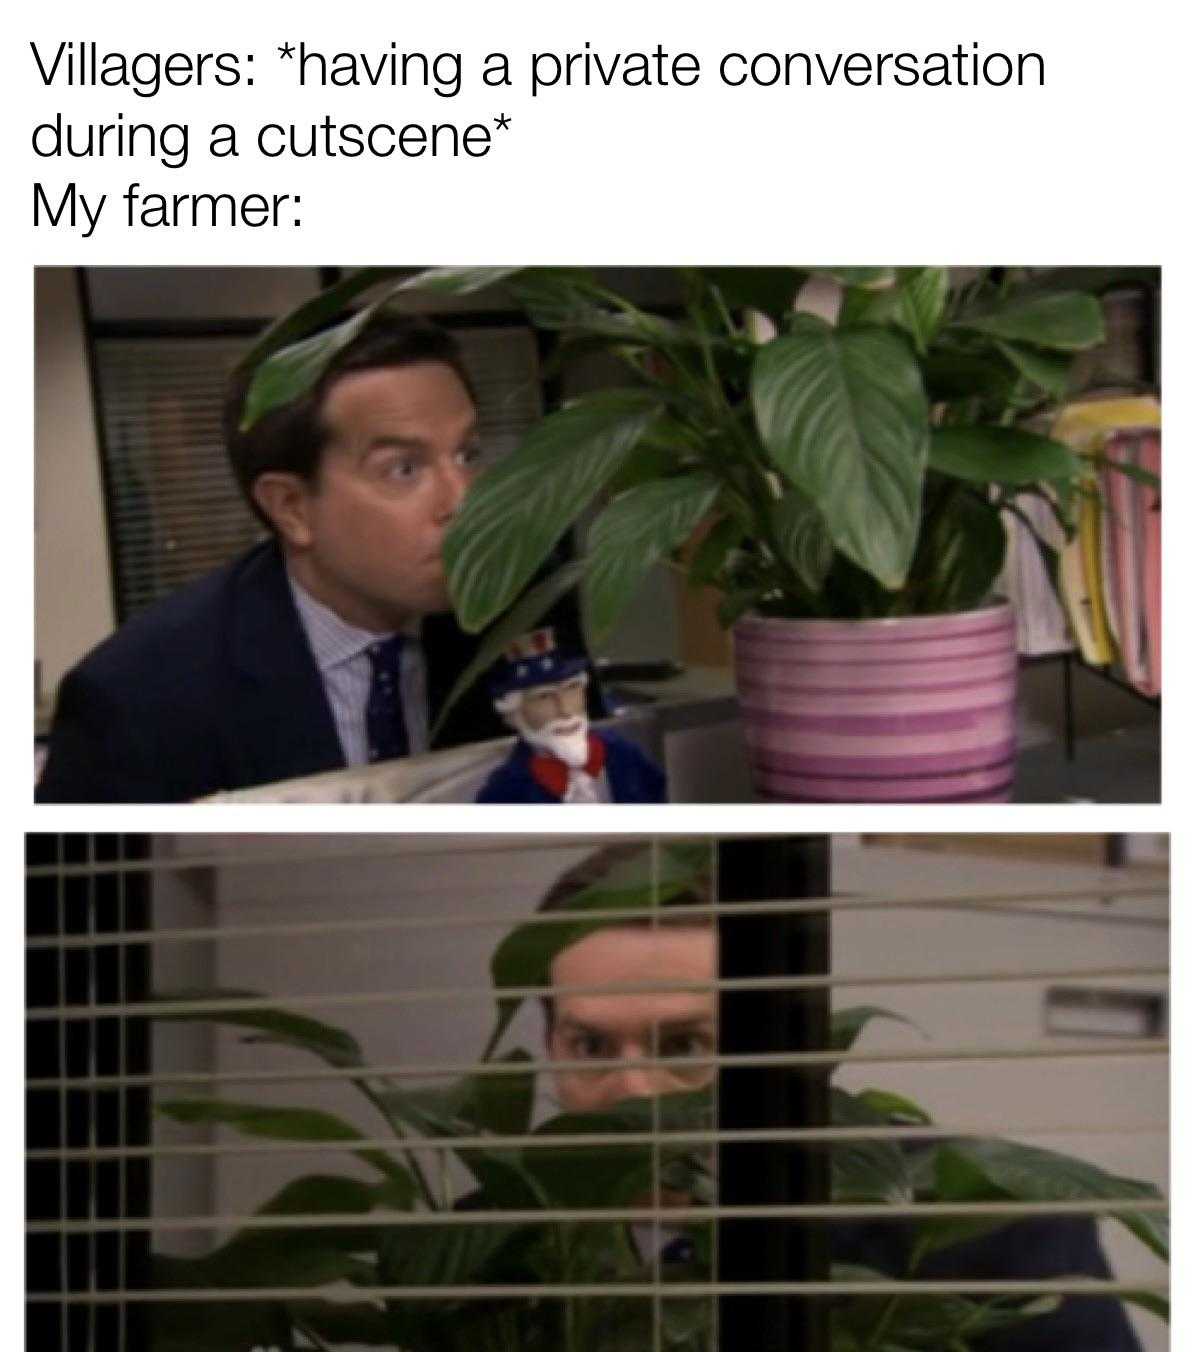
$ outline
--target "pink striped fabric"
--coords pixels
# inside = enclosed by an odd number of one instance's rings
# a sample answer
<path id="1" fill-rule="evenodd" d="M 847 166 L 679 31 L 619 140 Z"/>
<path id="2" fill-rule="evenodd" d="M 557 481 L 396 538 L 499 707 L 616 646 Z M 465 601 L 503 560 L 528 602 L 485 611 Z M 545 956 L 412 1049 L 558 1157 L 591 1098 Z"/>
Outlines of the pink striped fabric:
<path id="1" fill-rule="evenodd" d="M 745 733 L 758 793 L 763 799 L 820 802 L 1004 801 L 1010 794 L 1014 771 L 1017 656 L 1012 608 L 1006 603 L 962 614 L 858 621 L 743 618 L 734 628 L 735 668 Z"/>

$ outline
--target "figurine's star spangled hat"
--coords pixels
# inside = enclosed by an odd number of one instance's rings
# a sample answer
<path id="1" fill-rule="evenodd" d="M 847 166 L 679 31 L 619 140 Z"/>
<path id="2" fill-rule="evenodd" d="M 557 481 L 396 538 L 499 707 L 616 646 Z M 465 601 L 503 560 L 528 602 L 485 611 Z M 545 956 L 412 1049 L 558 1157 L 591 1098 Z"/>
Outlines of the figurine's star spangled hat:
<path id="1" fill-rule="evenodd" d="M 553 628 L 543 628 L 515 639 L 493 668 L 489 680 L 489 689 L 493 700 L 524 690 L 561 683 L 586 671 L 588 663 L 584 656 L 564 653 L 557 645 Z"/>

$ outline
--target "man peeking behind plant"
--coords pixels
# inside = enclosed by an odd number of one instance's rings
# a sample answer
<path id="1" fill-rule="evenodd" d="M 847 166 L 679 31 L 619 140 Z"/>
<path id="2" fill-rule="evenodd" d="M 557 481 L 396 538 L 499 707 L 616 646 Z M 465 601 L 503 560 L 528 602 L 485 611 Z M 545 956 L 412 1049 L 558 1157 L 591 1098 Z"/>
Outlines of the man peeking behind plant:
<path id="1" fill-rule="evenodd" d="M 711 878 L 702 865 L 690 881 L 654 879 L 648 846 L 618 845 L 600 849 L 559 878 L 539 905 L 542 912 L 578 913 L 584 932 L 553 951 L 547 972 L 554 994 L 543 998 L 547 1056 L 562 1067 L 554 1073 L 554 1091 L 562 1110 L 600 1113 L 628 1101 L 705 1088 L 713 1082 L 718 1041 L 716 1016 L 717 936 L 710 914 L 691 910 L 712 900 Z M 950 1246 L 911 1270 L 912 1227 L 905 1221 L 844 1222 L 832 1226 L 832 1262 L 870 1267 L 886 1275 L 945 1280 L 1037 1280 L 1060 1276 L 1110 1277 L 1093 1219 L 1067 1216 L 1020 1220 L 973 1240 Z M 1055 1310 L 961 1344 L 978 1352 L 1138 1352 L 1139 1346 L 1119 1301 L 1106 1297 L 1065 1298 Z M 645 1228 L 635 1236 L 645 1259 L 650 1235 L 657 1232 L 663 1262 L 687 1262 L 694 1256 L 691 1241 L 679 1227 Z M 586 909 L 633 907 L 636 895 L 647 905 L 647 915 L 587 925 Z M 688 1194 L 665 1186 L 658 1192 L 660 1206 L 682 1210 L 692 1202 Z M 633 992 L 617 988 L 651 985 L 657 989 Z M 659 893 L 655 913 L 646 901 Z M 632 884 L 641 872 L 640 894 Z M 646 1195 L 633 1205 L 650 1205 Z"/>

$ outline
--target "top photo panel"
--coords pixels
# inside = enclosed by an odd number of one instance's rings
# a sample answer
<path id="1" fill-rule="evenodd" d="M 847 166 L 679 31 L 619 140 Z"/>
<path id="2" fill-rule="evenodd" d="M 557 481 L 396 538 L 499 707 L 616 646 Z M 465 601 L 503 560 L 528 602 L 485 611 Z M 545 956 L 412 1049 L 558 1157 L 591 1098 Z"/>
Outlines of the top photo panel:
<path id="1" fill-rule="evenodd" d="M 1160 274 L 1156 267 L 911 266 L 730 268 L 43 268 L 36 270 L 35 795 L 39 802 L 832 803 L 1159 802 L 1161 653 Z"/>

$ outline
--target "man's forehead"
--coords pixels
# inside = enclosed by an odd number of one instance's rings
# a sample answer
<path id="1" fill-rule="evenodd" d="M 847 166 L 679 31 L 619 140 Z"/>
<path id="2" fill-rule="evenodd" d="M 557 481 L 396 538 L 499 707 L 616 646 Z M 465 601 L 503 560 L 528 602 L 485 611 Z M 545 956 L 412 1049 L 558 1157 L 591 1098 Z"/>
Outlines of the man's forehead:
<path id="1" fill-rule="evenodd" d="M 659 978 L 698 981 L 714 978 L 716 971 L 716 937 L 712 926 L 699 918 L 695 925 L 672 923 L 657 929 L 650 925 L 610 925 L 592 932 L 561 950 L 551 962 L 550 975 L 553 984 L 595 985 L 650 982 Z"/>
<path id="2" fill-rule="evenodd" d="M 322 415 L 328 425 L 357 432 L 394 430 L 399 436 L 407 429 L 418 431 L 431 424 L 441 427 L 454 426 L 468 431 L 476 422 L 476 409 L 464 383 L 452 367 L 442 362 L 420 362 L 402 366 L 381 367 L 349 372 L 336 378 L 327 389 L 322 402 Z"/>
<path id="3" fill-rule="evenodd" d="M 598 995 L 581 995 L 560 998 L 557 1007 L 556 1027 L 562 1032 L 581 1031 L 597 1031 L 637 1035 L 653 1030 L 661 1032 L 714 1027 L 716 1010 L 713 994 L 704 992 L 664 992 L 646 996 Z"/>

